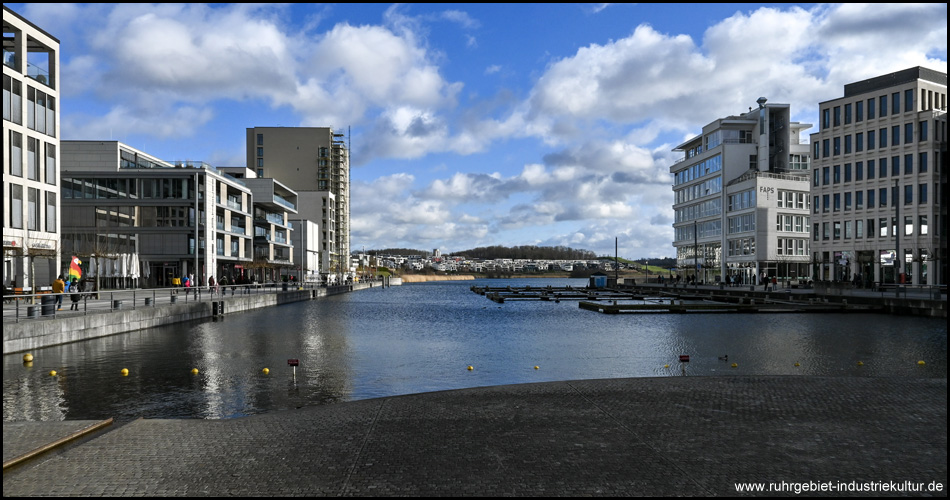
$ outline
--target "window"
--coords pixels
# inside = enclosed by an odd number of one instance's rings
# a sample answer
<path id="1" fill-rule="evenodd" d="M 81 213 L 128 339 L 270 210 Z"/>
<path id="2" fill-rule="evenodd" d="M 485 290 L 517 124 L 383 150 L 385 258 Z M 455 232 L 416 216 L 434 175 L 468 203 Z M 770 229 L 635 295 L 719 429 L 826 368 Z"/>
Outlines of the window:
<path id="1" fill-rule="evenodd" d="M 841 154 L 841 138 L 839 137 L 834 137 L 833 140 L 833 155 L 837 156 Z"/>
<path id="2" fill-rule="evenodd" d="M 887 192 L 888 194 L 887 188 L 880 188 L 879 191 L 879 206 L 882 207 L 886 207 L 887 205 Z"/>
<path id="3" fill-rule="evenodd" d="M 879 117 L 883 118 L 887 116 L 887 96 L 880 96 L 879 101 Z"/>
<path id="4" fill-rule="evenodd" d="M 880 148 L 886 148 L 887 146 L 887 129 L 885 128 L 881 128 L 883 129 L 879 129 L 879 136 Z"/>
<path id="5" fill-rule="evenodd" d="M 836 105 L 833 109 L 833 126 L 837 127 L 841 125 L 841 107 Z"/>
<path id="6" fill-rule="evenodd" d="M 856 221 L 855 222 L 855 238 L 863 238 L 864 236 L 864 221 L 862 220 L 858 220 Z"/>
<path id="7" fill-rule="evenodd" d="M 904 137 L 904 143 L 907 144 L 914 142 L 914 123 L 906 123 L 904 126 L 905 130 Z"/>
<path id="8" fill-rule="evenodd" d="M 927 165 L 928 157 L 928 152 L 920 152 L 919 155 L 918 167 L 919 173 L 926 173 L 928 170 L 928 163 Z"/>
<path id="9" fill-rule="evenodd" d="M 891 136 L 892 146 L 896 146 L 900 144 L 900 126 L 896 125 L 892 127 L 891 132 Z"/>
<path id="10" fill-rule="evenodd" d="M 852 194 L 850 191 L 844 193 L 844 210 L 846 211 L 850 211 L 852 207 Z"/>
<path id="11" fill-rule="evenodd" d="M 880 158 L 879 171 L 879 178 L 883 178 L 887 177 L 887 159 L 885 158 Z"/>
<path id="12" fill-rule="evenodd" d="M 863 109 L 864 109 L 863 105 L 863 101 L 857 101 L 855 104 L 855 122 L 859 122 L 863 121 Z"/>
<path id="13" fill-rule="evenodd" d="M 868 130 L 867 132 L 868 144 L 868 150 L 876 149 L 875 144 L 876 144 L 875 139 L 876 138 L 874 130 Z"/>
<path id="14" fill-rule="evenodd" d="M 56 144 L 46 144 L 46 172 L 45 179 L 46 183 L 56 185 Z"/>
<path id="15" fill-rule="evenodd" d="M 57 219 L 56 221 L 57 213 L 56 206 L 57 192 L 46 192 L 46 232 L 53 233 L 57 232 Z"/>
<path id="16" fill-rule="evenodd" d="M 871 180 L 875 178 L 875 160 L 868 160 L 867 177 L 868 180 Z"/>
<path id="17" fill-rule="evenodd" d="M 894 155 L 891 159 L 891 176 L 900 176 L 900 157 Z"/>
<path id="18" fill-rule="evenodd" d="M 885 218 L 879 218 L 878 220 L 879 234 L 880 237 L 887 237 L 888 233 L 887 229 L 888 225 L 887 219 Z"/>
<path id="19" fill-rule="evenodd" d="M 900 113 L 900 93 L 895 91 L 892 95 L 892 104 L 891 109 L 894 114 Z"/>
<path id="20" fill-rule="evenodd" d="M 823 139 L 822 142 L 822 157 L 826 157 L 830 156 L 830 140 L 828 139 Z"/>
<path id="21" fill-rule="evenodd" d="M 858 132 L 855 136 L 855 152 L 862 152 L 864 149 L 864 136 L 863 132 Z"/>
<path id="22" fill-rule="evenodd" d="M 823 239 L 826 240 L 830 239 L 831 233 L 831 228 L 829 223 L 828 222 L 824 222 L 823 224 L 822 222 L 823 234 Z"/>
<path id="23" fill-rule="evenodd" d="M 852 119 L 852 104 L 849 103 L 844 105 L 844 122 L 846 125 L 851 123 Z"/>
<path id="24" fill-rule="evenodd" d="M 820 206 L 819 202 L 819 198 L 818 196 L 814 196 L 813 205 L 813 213 L 819 213 Z"/>
<path id="25" fill-rule="evenodd" d="M 864 207 L 864 202 L 863 204 L 864 196 L 864 191 L 858 191 L 854 192 L 855 196 L 855 209 L 858 210 L 862 210 Z"/>
<path id="26" fill-rule="evenodd" d="M 847 239 L 852 239 L 853 235 L 852 221 L 849 220 L 844 222 L 844 238 Z"/>
<path id="27" fill-rule="evenodd" d="M 872 98 L 867 100 L 867 104 L 868 118 L 869 120 L 875 118 L 875 100 L 876 99 Z"/>
<path id="28" fill-rule="evenodd" d="M 10 158 L 10 174 L 18 177 L 22 177 L 22 134 L 10 130 L 9 152 Z"/>
<path id="29" fill-rule="evenodd" d="M 913 89 L 906 89 L 904 95 L 904 111 L 909 112 L 913 111 Z"/>
<path id="30" fill-rule="evenodd" d="M 924 120 L 919 122 L 918 127 L 919 134 L 918 135 L 918 141 L 922 142 L 928 140 L 928 121 Z"/>
<path id="31" fill-rule="evenodd" d="M 820 186 L 820 173 L 818 169 L 819 168 L 815 168 L 813 172 L 813 185 L 816 186 Z"/>
<path id="32" fill-rule="evenodd" d="M 833 224 L 833 239 L 837 240 L 842 238 L 841 237 L 841 222 L 839 221 L 834 221 Z"/>
<path id="33" fill-rule="evenodd" d="M 904 216 L 904 236 L 913 235 L 914 229 L 913 216 Z"/>
<path id="34" fill-rule="evenodd" d="M 851 182 L 852 178 L 852 164 L 848 163 L 847 162 L 844 166 L 844 182 Z"/>
<path id="35" fill-rule="evenodd" d="M 833 181 L 836 185 L 837 184 L 841 182 L 841 166 L 839 165 L 834 165 L 833 168 Z"/>
<path id="36" fill-rule="evenodd" d="M 904 205 L 908 205 L 913 203 L 913 185 L 904 185 Z"/>
<path id="37" fill-rule="evenodd" d="M 23 228 L 23 186 L 16 184 L 11 184 L 10 203 L 10 225 L 12 228 L 21 229 Z"/>
<path id="38" fill-rule="evenodd" d="M 919 228 L 919 235 L 927 235 L 929 232 L 927 216 L 925 215 L 921 215 L 918 222 Z"/>
<path id="39" fill-rule="evenodd" d="M 867 205 L 869 209 L 874 208 L 875 208 L 875 189 L 871 189 L 867 191 L 867 199 L 868 205 Z"/>
<path id="40" fill-rule="evenodd" d="M 40 143 L 38 139 L 31 137 L 27 137 L 28 144 L 27 167 L 27 178 L 31 180 L 39 180 L 40 147 Z"/>
<path id="41" fill-rule="evenodd" d="M 926 183 L 922 183 L 918 185 L 918 204 L 927 204 L 927 189 L 928 185 Z"/>
<path id="42" fill-rule="evenodd" d="M 869 238 L 873 237 L 873 236 L 875 232 L 875 224 L 874 219 L 867 219 L 867 224 L 866 233 Z"/>
<path id="43" fill-rule="evenodd" d="M 913 174 L 913 154 L 908 154 L 904 156 L 904 171 L 905 175 Z"/>
<path id="44" fill-rule="evenodd" d="M 28 189 L 27 220 L 27 230 L 38 230 L 39 218 L 39 189 L 30 188 Z"/>
<path id="45" fill-rule="evenodd" d="M 844 142 L 845 149 L 844 153 L 847 154 L 851 154 L 852 152 L 852 137 L 851 135 L 847 135 L 845 136 L 844 137 L 845 141 Z"/>
<path id="46" fill-rule="evenodd" d="M 830 128 L 830 110 L 828 109 L 823 109 L 822 112 L 822 129 L 826 129 Z"/>
<path id="47" fill-rule="evenodd" d="M 257 134 L 256 136 L 257 140 L 257 144 L 258 146 L 262 146 L 263 144 L 263 134 Z"/>
<path id="48" fill-rule="evenodd" d="M 826 195 L 822 195 L 822 201 L 823 209 L 822 211 L 826 213 L 830 211 L 830 195 L 824 194 Z"/>
<path id="49" fill-rule="evenodd" d="M 862 181 L 863 179 L 863 171 L 864 173 L 863 162 L 858 161 L 860 162 L 856 162 L 855 167 L 855 180 L 858 181 Z"/>
<path id="50" fill-rule="evenodd" d="M 838 213 L 841 209 L 841 194 L 839 193 L 834 193 L 833 196 L 833 211 Z"/>
<path id="51" fill-rule="evenodd" d="M 831 184 L 830 179 L 830 168 L 828 167 L 823 167 L 822 171 L 823 177 L 823 185 L 829 185 Z"/>

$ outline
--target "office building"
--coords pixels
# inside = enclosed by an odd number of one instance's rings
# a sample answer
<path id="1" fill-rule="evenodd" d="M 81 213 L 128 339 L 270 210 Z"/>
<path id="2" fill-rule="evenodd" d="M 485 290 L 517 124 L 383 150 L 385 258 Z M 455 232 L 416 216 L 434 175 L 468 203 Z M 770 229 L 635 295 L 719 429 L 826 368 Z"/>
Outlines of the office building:
<path id="1" fill-rule="evenodd" d="M 48 288 L 59 274 L 65 274 L 60 264 L 61 247 L 60 242 L 61 213 L 59 183 L 60 133 L 59 129 L 60 101 L 59 41 L 5 6 L 3 12 L 3 196 L 5 203 L 3 225 L 3 284 L 8 287 L 37 291 L 42 287 Z"/>
<path id="2" fill-rule="evenodd" d="M 926 285 L 946 284 L 946 114 L 947 74 L 920 67 L 904 70 L 845 85 L 843 97 L 820 103 L 820 130 L 812 135 L 812 257 L 816 267 L 816 279 L 870 286 L 876 283 L 900 283 Z"/>
<path id="3" fill-rule="evenodd" d="M 790 107 L 786 104 L 767 104 L 767 99 L 759 98 L 757 110 L 750 107 L 747 113 L 718 119 L 703 127 L 703 133 L 672 149 L 685 155 L 669 168 L 673 176 L 674 206 L 674 243 L 679 277 L 703 283 L 723 282 L 747 285 L 756 284 L 773 277 L 789 284 L 810 279 L 808 238 L 809 234 L 809 148 L 800 142 L 800 133 L 812 126 L 790 121 Z"/>
<path id="4" fill-rule="evenodd" d="M 98 287 L 111 288 L 137 287 L 148 288 L 174 285 L 176 278 L 193 274 L 197 283 L 208 284 L 208 277 L 236 279 L 246 275 L 246 268 L 253 260 L 252 190 L 242 182 L 205 163 L 185 161 L 167 162 L 117 141 L 62 141 L 63 256 L 77 255 L 83 260 L 87 275 L 96 277 Z M 290 260 L 288 248 L 284 254 Z"/>

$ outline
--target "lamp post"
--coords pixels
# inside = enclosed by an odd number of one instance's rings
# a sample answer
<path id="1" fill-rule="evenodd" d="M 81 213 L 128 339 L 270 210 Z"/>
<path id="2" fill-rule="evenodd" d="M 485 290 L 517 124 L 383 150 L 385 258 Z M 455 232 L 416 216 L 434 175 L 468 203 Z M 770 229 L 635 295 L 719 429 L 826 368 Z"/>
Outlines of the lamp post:
<path id="1" fill-rule="evenodd" d="M 900 206 L 899 183 L 899 179 L 894 179 L 894 193 L 893 198 L 895 206 L 895 224 L 893 225 L 895 241 L 895 251 L 896 253 L 894 261 L 895 284 L 901 284 L 900 281 L 901 266 L 903 258 L 900 246 L 900 233 L 902 230 L 902 225 L 900 221 Z M 897 293 L 899 294 L 899 290 L 896 286 Z"/>
<path id="2" fill-rule="evenodd" d="M 697 221 L 694 221 L 694 287 L 698 285 L 698 229 Z"/>

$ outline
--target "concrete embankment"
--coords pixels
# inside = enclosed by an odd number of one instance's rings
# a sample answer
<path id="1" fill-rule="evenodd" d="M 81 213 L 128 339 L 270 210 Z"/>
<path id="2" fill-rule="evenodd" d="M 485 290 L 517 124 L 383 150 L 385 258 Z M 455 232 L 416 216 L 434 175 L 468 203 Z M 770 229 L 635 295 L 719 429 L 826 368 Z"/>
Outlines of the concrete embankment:
<path id="1" fill-rule="evenodd" d="M 476 278 L 471 275 L 436 276 L 437 275 L 401 275 L 402 283 L 413 283 L 433 281 L 464 281 L 473 280 Z"/>
<path id="2" fill-rule="evenodd" d="M 96 312 L 84 315 L 60 316 L 56 318 L 3 324 L 3 353 L 8 354 L 129 332 L 137 330 L 246 311 L 288 303 L 304 301 L 373 287 L 373 283 L 359 283 L 350 285 L 247 295 L 225 295 L 216 300 L 179 302 L 154 306 Z"/>

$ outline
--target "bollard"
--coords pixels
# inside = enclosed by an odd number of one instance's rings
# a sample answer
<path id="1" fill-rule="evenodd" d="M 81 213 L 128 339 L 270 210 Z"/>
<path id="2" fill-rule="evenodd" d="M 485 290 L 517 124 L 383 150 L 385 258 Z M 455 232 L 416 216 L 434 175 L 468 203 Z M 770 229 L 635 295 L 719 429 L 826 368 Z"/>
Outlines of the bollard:
<path id="1" fill-rule="evenodd" d="M 170 298 L 170 302 L 174 304 L 175 303 L 177 302 L 177 295 L 171 295 Z"/>
<path id="2" fill-rule="evenodd" d="M 113 300 L 112 303 L 112 309 L 121 309 L 122 303 L 124 301 L 120 300 Z"/>
<path id="3" fill-rule="evenodd" d="M 27 305 L 27 317 L 30 318 L 35 318 L 38 316 L 37 311 L 37 306 L 33 305 L 29 305 L 28 307 Z"/>
<path id="4" fill-rule="evenodd" d="M 144 301 L 145 306 L 151 306 L 152 304 L 152 298 L 145 298 Z"/>

